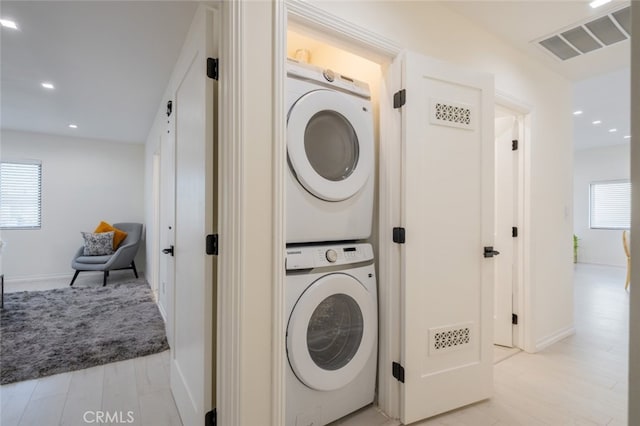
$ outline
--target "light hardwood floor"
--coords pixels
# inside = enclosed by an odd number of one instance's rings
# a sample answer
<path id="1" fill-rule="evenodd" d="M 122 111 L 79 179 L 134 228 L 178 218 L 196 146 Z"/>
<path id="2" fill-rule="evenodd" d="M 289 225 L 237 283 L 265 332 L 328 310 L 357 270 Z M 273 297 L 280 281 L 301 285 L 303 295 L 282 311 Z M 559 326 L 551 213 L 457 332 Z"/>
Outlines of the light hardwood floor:
<path id="1" fill-rule="evenodd" d="M 627 425 L 628 337 L 629 294 L 624 289 L 626 272 L 624 268 L 579 264 L 575 270 L 575 316 L 576 334 L 557 343 L 536 354 L 520 352 L 505 359 L 496 351 L 494 374 L 494 398 L 420 422 L 415 425 L 497 426 L 536 425 L 599 425 L 618 426 Z M 372 406 L 336 423 L 342 426 L 397 426 L 399 422 L 385 418 Z"/>
<path id="2" fill-rule="evenodd" d="M 577 264 L 575 276 L 576 334 L 536 354 L 506 352 L 497 349 L 494 375 L 495 393 L 493 398 L 422 422 L 417 425 L 500 426 L 531 425 L 626 425 L 627 401 L 628 325 L 628 293 L 624 291 L 625 269 L 619 268 Z M 85 412 L 95 410 L 126 413 L 132 410 L 135 425 L 182 426 L 169 389 L 168 376 L 169 352 L 0 387 L 1 426 L 25 426 L 86 425 L 82 418 Z M 372 406 L 335 423 L 344 426 L 396 426 L 399 422 L 386 418 Z"/>

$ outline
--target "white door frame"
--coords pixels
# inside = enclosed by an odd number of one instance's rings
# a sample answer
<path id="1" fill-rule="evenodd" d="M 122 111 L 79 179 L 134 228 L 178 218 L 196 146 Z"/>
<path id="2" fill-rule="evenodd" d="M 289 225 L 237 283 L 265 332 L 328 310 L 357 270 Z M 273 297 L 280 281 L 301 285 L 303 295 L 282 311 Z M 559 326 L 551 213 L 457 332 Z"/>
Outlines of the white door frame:
<path id="1" fill-rule="evenodd" d="M 244 263 L 245 245 L 245 232 L 243 226 L 245 211 L 244 153 L 246 142 L 244 134 L 245 120 L 249 119 L 244 112 L 243 98 L 245 90 L 243 81 L 245 53 L 248 49 L 243 34 L 247 31 L 248 7 L 243 1 L 223 1 L 218 3 L 221 11 L 220 46 L 218 115 L 219 123 L 219 222 L 218 226 L 221 251 L 218 261 L 218 283 L 225 283 L 218 286 L 217 307 L 218 311 L 216 357 L 217 361 L 216 400 L 218 425 L 243 425 L 242 351 L 243 345 L 243 295 L 244 271 L 251 266 Z M 274 209 L 271 213 L 273 218 L 272 258 L 274 263 L 270 277 L 264 281 L 272 283 L 273 341 L 284 341 L 284 280 L 285 275 L 284 266 L 285 245 L 284 230 L 284 197 L 286 156 L 285 137 L 285 120 L 279 120 L 284 110 L 284 61 L 274 60 L 274 92 L 272 106 L 276 118 L 273 127 L 272 141 L 283 141 L 275 147 L 271 159 L 274 168 L 273 185 Z M 284 400 L 285 365 L 279 345 L 273 345 L 272 386 L 271 400 L 272 412 L 270 424 L 279 425 L 284 423 Z M 286 15 L 282 1 L 274 1 L 272 18 L 275 27 L 286 29 Z M 286 51 L 286 31 L 274 33 L 275 51 Z"/>
<path id="2" fill-rule="evenodd" d="M 530 285 L 530 246 L 531 236 L 530 232 L 531 226 L 530 206 L 531 184 L 530 174 L 531 166 L 531 126 L 533 111 L 533 107 L 522 101 L 517 99 L 502 91 L 496 90 L 495 103 L 520 115 L 518 170 L 518 221 L 519 231 L 517 256 L 518 272 L 514 279 L 514 292 L 516 296 L 513 305 L 514 313 L 518 314 L 518 324 L 514 332 L 514 346 L 531 353 L 536 352 L 536 344 L 533 338 L 531 314 L 532 310 L 531 303 L 533 299 L 533 290 Z"/>

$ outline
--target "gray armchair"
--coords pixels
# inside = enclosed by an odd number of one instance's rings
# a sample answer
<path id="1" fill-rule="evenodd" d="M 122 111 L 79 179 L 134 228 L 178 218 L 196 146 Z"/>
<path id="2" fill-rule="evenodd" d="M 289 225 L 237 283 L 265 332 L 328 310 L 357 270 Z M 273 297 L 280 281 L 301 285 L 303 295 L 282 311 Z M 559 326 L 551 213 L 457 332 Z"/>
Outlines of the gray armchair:
<path id="1" fill-rule="evenodd" d="M 69 286 L 73 285 L 79 273 L 85 271 L 103 271 L 103 286 L 106 286 L 109 271 L 114 270 L 132 269 L 136 278 L 139 278 L 134 261 L 142 237 L 143 225 L 138 223 L 116 223 L 112 226 L 128 233 L 127 236 L 114 253 L 110 255 L 96 256 L 84 256 L 84 247 L 80 247 L 73 258 L 71 266 L 76 270 L 71 282 Z"/>

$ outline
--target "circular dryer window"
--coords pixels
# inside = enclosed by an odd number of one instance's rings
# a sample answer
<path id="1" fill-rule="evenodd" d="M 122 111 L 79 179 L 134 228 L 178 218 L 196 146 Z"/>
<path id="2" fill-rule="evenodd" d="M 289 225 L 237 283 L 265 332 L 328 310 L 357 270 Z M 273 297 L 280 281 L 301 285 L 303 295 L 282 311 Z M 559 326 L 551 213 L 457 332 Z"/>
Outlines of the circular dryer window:
<path id="1" fill-rule="evenodd" d="M 361 310 L 354 299 L 344 294 L 335 294 L 325 299 L 320 303 L 311 316 L 307 330 L 307 344 L 311 358 L 320 368 L 333 371 L 341 368 L 348 364 L 357 352 L 361 342 L 363 333 L 363 318 Z"/>
<path id="2" fill-rule="evenodd" d="M 320 176 L 331 181 L 341 181 L 349 177 L 355 169 L 359 158 L 359 142 L 355 131 L 348 120 L 342 114 L 329 110 L 324 110 L 313 115 L 307 124 L 304 136 L 304 145 L 306 154 L 310 164 Z"/>
<path id="3" fill-rule="evenodd" d="M 311 194 L 320 199 L 327 201 L 341 201 L 352 197 L 364 187 L 374 170 L 374 152 L 373 119 L 368 101 L 360 100 L 341 92 L 321 89 L 308 92 L 296 101 L 289 111 L 287 123 L 287 151 L 289 163 L 299 183 Z"/>
<path id="4" fill-rule="evenodd" d="M 302 294 L 291 311 L 287 328 L 286 346 L 288 359 L 293 371 L 298 379 L 307 386 L 315 390 L 330 391 L 344 387 L 360 374 L 370 357 L 375 355 L 375 344 L 377 332 L 377 317 L 376 298 L 355 277 L 342 273 L 331 273 L 321 277 L 310 285 Z"/>

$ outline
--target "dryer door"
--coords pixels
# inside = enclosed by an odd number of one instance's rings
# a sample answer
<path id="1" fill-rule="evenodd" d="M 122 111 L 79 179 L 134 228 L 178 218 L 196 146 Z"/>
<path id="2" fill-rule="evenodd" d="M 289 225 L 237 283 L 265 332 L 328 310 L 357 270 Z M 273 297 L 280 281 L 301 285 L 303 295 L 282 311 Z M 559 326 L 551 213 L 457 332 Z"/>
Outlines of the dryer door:
<path id="1" fill-rule="evenodd" d="M 287 146 L 289 161 L 298 180 L 308 192 L 321 199 L 328 201 L 341 201 L 349 198 L 358 192 L 364 186 L 374 170 L 373 124 L 370 108 L 365 101 L 357 102 L 353 97 L 340 92 L 328 90 L 317 90 L 305 94 L 294 104 L 289 112 L 287 127 Z"/>
<path id="2" fill-rule="evenodd" d="M 324 391 L 336 390 L 350 383 L 363 369 L 372 353 L 376 335 L 377 323 L 377 312 L 375 298 L 356 278 L 343 273 L 334 273 L 323 276 L 306 289 L 297 302 L 292 311 L 287 328 L 287 353 L 290 364 L 297 378 L 312 389 Z"/>

